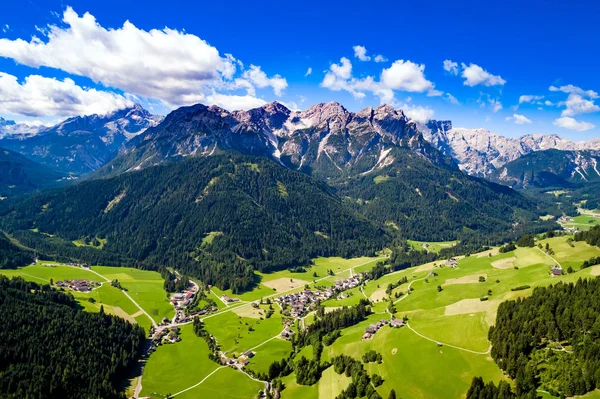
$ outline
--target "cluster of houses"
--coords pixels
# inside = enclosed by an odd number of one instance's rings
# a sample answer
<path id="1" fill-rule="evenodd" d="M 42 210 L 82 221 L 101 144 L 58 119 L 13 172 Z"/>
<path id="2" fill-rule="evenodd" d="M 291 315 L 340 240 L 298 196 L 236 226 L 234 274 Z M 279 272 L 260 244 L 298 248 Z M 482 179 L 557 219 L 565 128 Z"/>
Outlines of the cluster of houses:
<path id="1" fill-rule="evenodd" d="M 171 296 L 171 302 L 176 310 L 181 310 L 188 305 L 189 305 L 192 300 L 197 293 L 198 287 L 194 284 L 190 282 L 186 290 L 180 293 L 176 293 Z"/>
<path id="2" fill-rule="evenodd" d="M 56 282 L 54 286 L 68 288 L 74 291 L 83 292 L 88 292 L 95 288 L 99 287 L 101 285 L 98 283 L 93 281 L 76 279 L 74 280 L 65 280 Z"/>
<path id="3" fill-rule="evenodd" d="M 372 324 L 367 327 L 362 337 L 363 340 L 367 340 L 372 338 L 374 334 L 375 334 L 384 326 L 389 324 L 391 328 L 392 327 L 397 328 L 404 326 L 405 324 L 404 320 L 395 318 L 390 321 L 383 319 L 375 324 Z"/>
<path id="4" fill-rule="evenodd" d="M 179 329 L 177 326 L 172 326 L 168 328 L 157 328 L 151 327 L 149 334 L 151 338 L 152 342 L 152 348 L 154 349 L 157 345 L 162 344 L 168 344 L 175 343 L 181 341 L 178 333 Z"/>
<path id="5" fill-rule="evenodd" d="M 335 289 L 339 291 L 342 291 L 347 290 L 353 288 L 357 286 L 362 282 L 364 273 L 360 273 L 346 279 L 338 280 L 335 283 Z"/>
<path id="6" fill-rule="evenodd" d="M 275 301 L 283 308 L 289 307 L 289 315 L 293 317 L 300 318 L 310 311 L 313 310 L 317 302 L 326 300 L 330 298 L 334 295 L 334 288 L 329 287 L 323 291 L 319 290 L 315 291 L 310 290 L 306 290 L 296 293 L 289 294 L 276 298 Z M 287 309 L 284 312 L 285 315 L 287 313 Z"/>
<path id="7" fill-rule="evenodd" d="M 244 367 L 249 363 L 249 359 L 251 359 L 255 354 L 253 351 L 249 350 L 240 355 L 237 359 L 233 358 L 227 357 L 225 353 L 221 353 L 221 363 L 224 365 L 235 367 L 239 368 Z"/>
<path id="8" fill-rule="evenodd" d="M 289 294 L 276 298 L 275 301 L 284 309 L 284 314 L 288 315 L 288 310 L 284 308 L 289 307 L 289 316 L 300 318 L 310 311 L 314 310 L 315 306 L 318 301 L 324 301 L 333 297 L 337 292 L 341 292 L 358 286 L 363 280 L 364 273 L 360 273 L 349 278 L 335 281 L 334 286 L 321 290 L 314 290 L 306 289 L 300 292 Z"/>

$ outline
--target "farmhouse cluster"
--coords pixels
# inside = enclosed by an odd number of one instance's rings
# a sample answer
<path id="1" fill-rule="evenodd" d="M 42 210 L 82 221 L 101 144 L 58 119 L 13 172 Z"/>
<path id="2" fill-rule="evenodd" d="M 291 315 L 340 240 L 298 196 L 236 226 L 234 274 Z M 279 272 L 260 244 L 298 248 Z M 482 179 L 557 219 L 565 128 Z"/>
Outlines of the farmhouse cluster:
<path id="1" fill-rule="evenodd" d="M 382 327 L 389 324 L 391 328 L 392 327 L 398 328 L 404 326 L 405 324 L 404 320 L 395 318 L 390 321 L 386 320 L 388 319 L 383 319 L 376 323 L 377 324 L 372 324 L 367 327 L 362 337 L 363 340 L 367 340 L 372 338 Z"/>
<path id="2" fill-rule="evenodd" d="M 356 287 L 363 281 L 363 274 L 361 273 L 346 279 L 337 280 L 334 285 L 323 290 L 314 290 L 306 289 L 300 292 L 289 294 L 274 299 L 284 310 L 284 314 L 288 314 L 293 317 L 299 318 L 303 316 L 307 313 L 315 309 L 317 302 L 326 300 L 332 297 L 337 293 Z"/>
<path id="3" fill-rule="evenodd" d="M 95 288 L 99 287 L 101 285 L 96 282 L 88 280 L 75 279 L 73 280 L 64 280 L 56 282 L 55 284 L 57 287 L 61 287 L 68 288 L 74 291 L 83 292 L 88 292 Z"/>

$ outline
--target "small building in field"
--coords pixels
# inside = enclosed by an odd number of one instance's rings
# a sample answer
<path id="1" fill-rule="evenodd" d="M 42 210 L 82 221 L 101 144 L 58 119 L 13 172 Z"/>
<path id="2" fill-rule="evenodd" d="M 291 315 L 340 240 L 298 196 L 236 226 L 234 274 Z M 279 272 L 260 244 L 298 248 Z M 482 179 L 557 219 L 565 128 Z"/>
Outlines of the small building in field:
<path id="1" fill-rule="evenodd" d="M 390 325 L 392 327 L 398 328 L 404 326 L 405 324 L 404 320 L 395 318 L 396 319 L 391 320 Z"/>

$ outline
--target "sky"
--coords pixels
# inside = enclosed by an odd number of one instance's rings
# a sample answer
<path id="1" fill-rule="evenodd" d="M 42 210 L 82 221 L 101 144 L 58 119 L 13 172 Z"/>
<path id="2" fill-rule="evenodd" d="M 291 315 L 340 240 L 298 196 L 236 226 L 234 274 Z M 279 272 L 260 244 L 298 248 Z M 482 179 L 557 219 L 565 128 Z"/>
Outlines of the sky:
<path id="1" fill-rule="evenodd" d="M 165 114 L 180 106 L 198 103 L 218 105 L 230 110 L 251 108 L 276 100 L 293 109 L 305 109 L 316 103 L 336 101 L 353 111 L 385 103 L 401 109 L 414 120 L 452 120 L 454 127 L 483 128 L 514 138 L 527 133 L 555 133 L 575 141 L 600 137 L 600 23 L 600 3 L 591 1 L 417 1 L 343 1 L 267 2 L 261 1 L 195 2 L 176 0 L 164 1 L 0 0 L 0 117 L 30 124 L 51 124 L 74 115 L 104 113 L 138 103 L 157 114 Z"/>

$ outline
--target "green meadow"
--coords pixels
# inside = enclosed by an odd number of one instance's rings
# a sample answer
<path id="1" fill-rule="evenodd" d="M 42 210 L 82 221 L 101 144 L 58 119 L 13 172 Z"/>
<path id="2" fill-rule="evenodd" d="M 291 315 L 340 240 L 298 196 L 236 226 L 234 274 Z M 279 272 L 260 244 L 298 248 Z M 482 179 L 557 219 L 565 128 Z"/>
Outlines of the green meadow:
<path id="1" fill-rule="evenodd" d="M 457 243 L 458 245 L 458 241 L 436 242 L 430 242 L 418 241 L 408 240 L 408 244 L 414 249 L 421 251 L 425 250 L 429 252 L 439 253 L 442 249 L 454 247 Z"/>
<path id="2" fill-rule="evenodd" d="M 132 298 L 147 312 L 151 315 L 155 322 L 159 322 L 165 317 L 172 318 L 174 314 L 174 310 L 163 287 L 164 282 L 158 272 L 129 268 L 98 266 L 93 266 L 92 269 L 110 280 L 118 280 Z"/>

